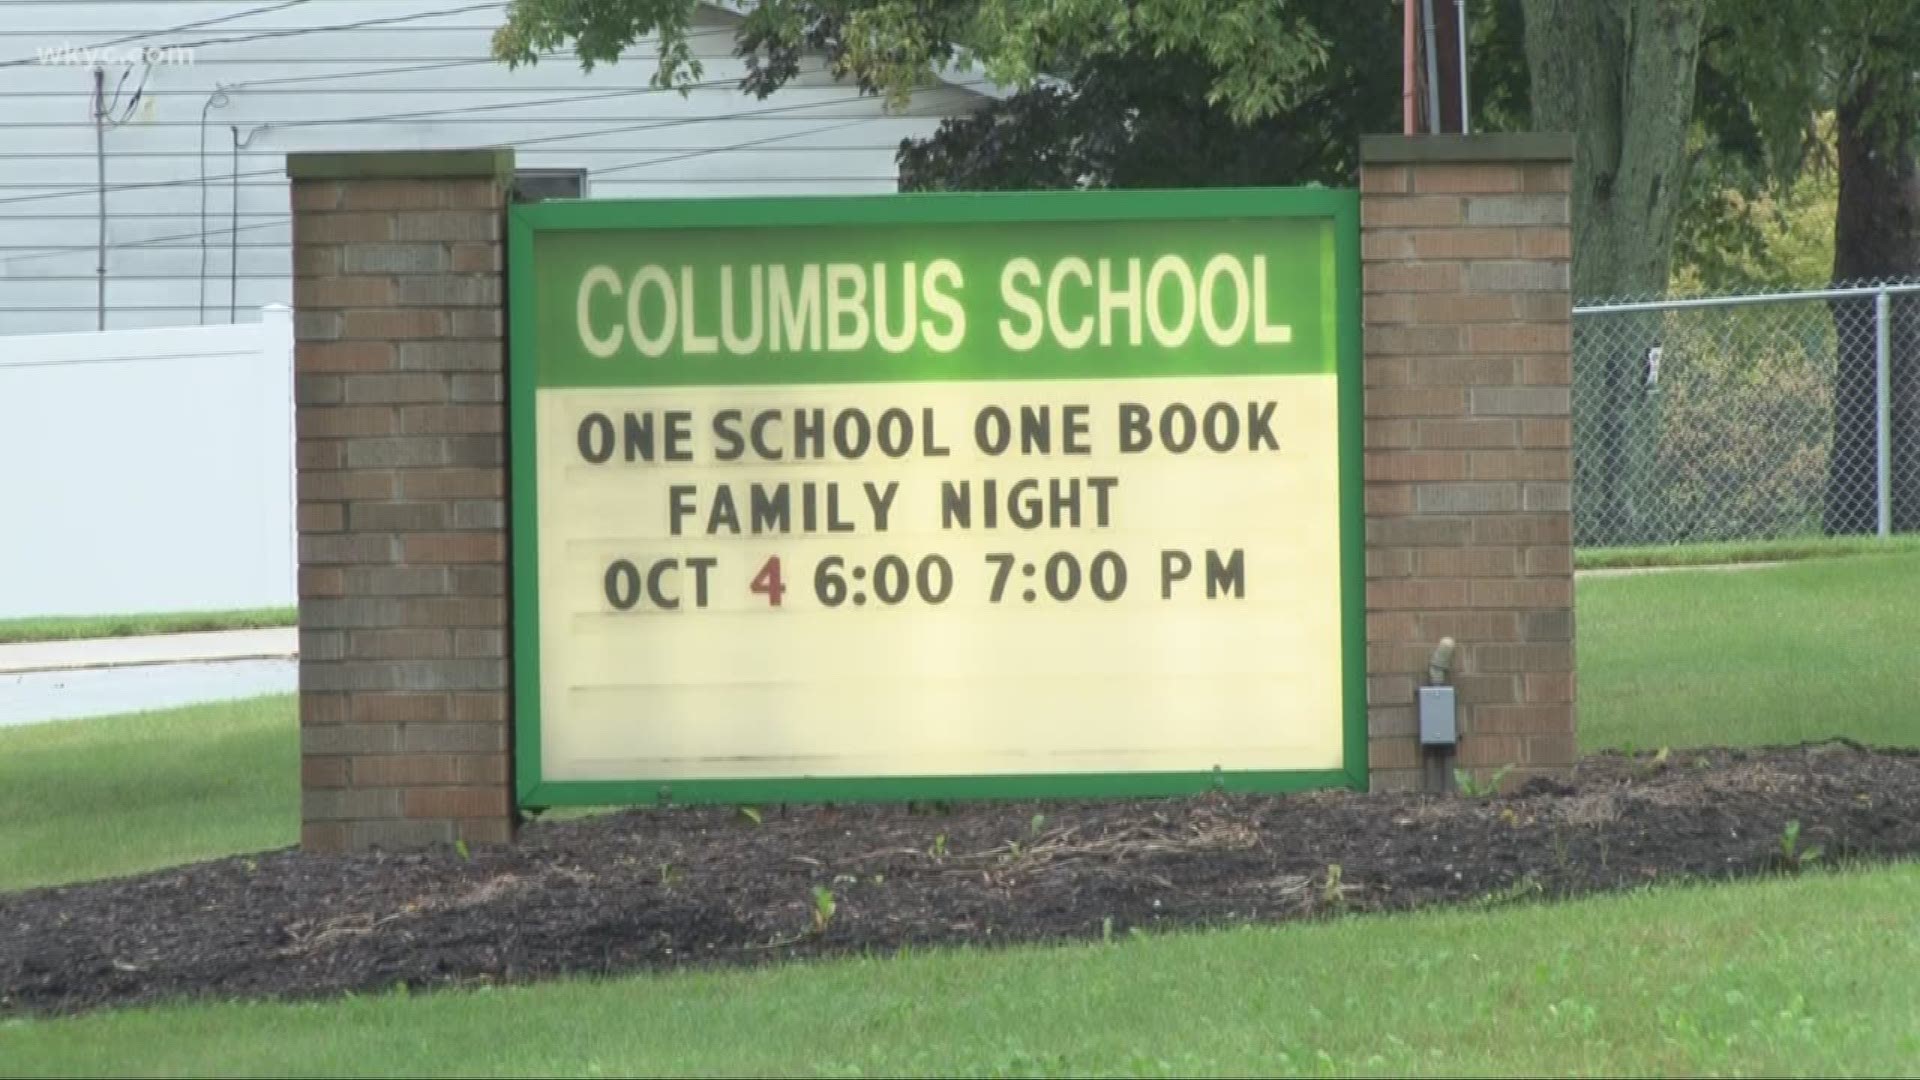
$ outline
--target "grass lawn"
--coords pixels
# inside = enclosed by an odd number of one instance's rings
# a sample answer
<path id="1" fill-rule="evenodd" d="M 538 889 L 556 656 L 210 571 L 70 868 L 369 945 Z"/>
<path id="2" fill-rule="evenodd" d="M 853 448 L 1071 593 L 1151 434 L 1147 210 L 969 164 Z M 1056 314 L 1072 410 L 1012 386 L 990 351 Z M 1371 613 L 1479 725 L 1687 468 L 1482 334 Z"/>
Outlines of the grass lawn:
<path id="1" fill-rule="evenodd" d="M 294 697 L 284 695 L 133 715 L 0 728 L 0 890 L 120 875 L 238 852 L 286 846 L 298 839 L 298 738 Z M 7 1072 L 4 1039 L 0 1037 L 0 1074 Z"/>
<path id="2" fill-rule="evenodd" d="M 298 613 L 293 606 L 225 611 L 60 617 L 37 617 L 0 620 L 0 644 L 24 642 L 66 640 L 223 630 L 295 626 Z"/>
<path id="3" fill-rule="evenodd" d="M 1904 1075 L 1920 1060 L 1920 867 L 1647 892 L 1571 903 L 1148 937 L 1103 945 L 942 953 L 413 996 L 388 995 L 319 1003 L 178 1006 L 0 1026 L 0 1063 L 9 1074 L 437 1075 L 526 1074 L 818 1075 L 1569 1074 Z"/>
<path id="4" fill-rule="evenodd" d="M 1791 743 L 1841 735 L 1875 745 L 1920 745 L 1920 703 L 1915 697 L 1920 660 L 1920 552 L 1811 561 L 1753 570 L 1662 573 L 1580 581 L 1577 593 L 1577 635 L 1582 748 Z"/>
<path id="5" fill-rule="evenodd" d="M 1617 568 L 1695 566 L 1827 558 L 1866 554 L 1896 554 L 1920 552 L 1920 534 L 1899 534 L 1883 540 L 1876 537 L 1817 537 L 1786 540 L 1742 541 L 1612 548 L 1584 548 L 1576 550 L 1576 567 L 1581 570 Z"/>

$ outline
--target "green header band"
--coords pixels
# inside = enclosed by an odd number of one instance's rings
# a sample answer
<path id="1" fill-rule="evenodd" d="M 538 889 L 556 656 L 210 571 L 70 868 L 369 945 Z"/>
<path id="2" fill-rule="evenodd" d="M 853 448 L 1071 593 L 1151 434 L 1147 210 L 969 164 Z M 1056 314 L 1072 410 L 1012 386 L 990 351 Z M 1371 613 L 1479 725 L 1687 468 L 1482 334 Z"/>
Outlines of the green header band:
<path id="1" fill-rule="evenodd" d="M 766 200 L 541 203 L 509 210 L 517 239 L 531 248 L 536 381 L 542 387 L 747 385 L 1332 373 L 1337 365 L 1337 240 L 1358 212 L 1352 191 L 1266 190 Z"/>

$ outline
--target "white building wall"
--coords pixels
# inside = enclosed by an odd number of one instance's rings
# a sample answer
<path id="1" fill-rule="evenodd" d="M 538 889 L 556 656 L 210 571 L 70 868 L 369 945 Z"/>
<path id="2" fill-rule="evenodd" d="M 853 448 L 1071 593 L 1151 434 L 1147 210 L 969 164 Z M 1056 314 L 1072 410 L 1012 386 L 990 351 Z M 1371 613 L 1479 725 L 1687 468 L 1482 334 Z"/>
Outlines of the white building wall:
<path id="1" fill-rule="evenodd" d="M 292 605 L 295 600 L 291 312 L 278 307 L 244 314 L 259 321 L 217 326 L 0 337 L 0 617 L 206 610 Z"/>
<path id="2" fill-rule="evenodd" d="M 656 62 L 645 49 L 587 74 L 567 55 L 513 72 L 488 58 L 491 35 L 504 19 L 505 3 L 452 0 L 309 0 L 276 9 L 265 0 L 8 0 L 0 21 L 0 335 L 88 330 L 96 326 L 97 167 L 105 159 L 108 329 L 245 321 L 263 304 L 290 302 L 289 221 L 284 159 L 288 151 L 448 148 L 514 144 L 522 168 L 586 168 L 594 198 L 882 192 L 896 189 L 895 151 L 904 138 L 928 135 L 941 117 L 970 110 L 982 99 L 951 84 L 922 94 L 904 114 L 892 114 L 815 67 L 766 101 L 739 92 L 743 65 L 731 56 L 733 17 L 711 8 L 694 29 L 706 85 L 685 95 L 648 86 Z M 111 49 L 189 46 L 192 64 L 105 63 L 113 116 L 99 156 L 91 113 L 93 67 L 37 63 L 39 49 L 95 45 L 137 35 Z"/>

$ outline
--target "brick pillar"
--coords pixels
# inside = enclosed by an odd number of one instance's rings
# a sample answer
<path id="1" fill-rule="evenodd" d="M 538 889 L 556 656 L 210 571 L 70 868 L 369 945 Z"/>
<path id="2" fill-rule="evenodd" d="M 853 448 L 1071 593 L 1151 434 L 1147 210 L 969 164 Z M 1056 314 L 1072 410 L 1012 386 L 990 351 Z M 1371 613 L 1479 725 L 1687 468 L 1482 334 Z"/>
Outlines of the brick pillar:
<path id="1" fill-rule="evenodd" d="M 439 842 L 505 842 L 514 829 L 510 782 L 503 308 L 503 218 L 513 163 L 510 150 L 289 154 L 293 206 L 303 848 L 318 850 L 409 847 Z"/>
<path id="2" fill-rule="evenodd" d="M 1570 138 L 1556 134 L 1366 138 L 1361 145 L 1370 749 L 1376 790 L 1450 784 L 1454 764 L 1486 774 L 1511 765 L 1510 781 L 1567 770 L 1576 756 L 1575 736 L 1571 501 Z M 1424 757 L 1417 741 L 1415 695 L 1436 642 L 1450 635 L 1459 645 L 1454 666 L 1461 735 L 1456 760 Z"/>

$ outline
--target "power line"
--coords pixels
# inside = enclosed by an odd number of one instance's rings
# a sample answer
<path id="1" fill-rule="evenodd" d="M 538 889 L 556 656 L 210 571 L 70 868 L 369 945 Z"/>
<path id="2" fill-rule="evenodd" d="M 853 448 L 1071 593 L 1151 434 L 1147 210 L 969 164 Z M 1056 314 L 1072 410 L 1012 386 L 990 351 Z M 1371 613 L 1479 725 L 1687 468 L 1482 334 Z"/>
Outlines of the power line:
<path id="1" fill-rule="evenodd" d="M 280 3 L 251 9 L 219 17 L 183 24 L 160 30 L 145 31 L 100 42 L 91 42 L 75 48 L 79 50 L 96 50 L 145 38 L 205 27 L 296 6 L 311 0 L 284 0 Z"/>
<path id="2" fill-rule="evenodd" d="M 713 153 L 738 151 L 765 145 L 776 142 L 834 131 L 872 122 L 879 118 L 868 117 L 845 122 L 776 135 L 720 148 L 709 148 L 620 164 L 605 168 L 590 170 L 589 176 L 597 177 L 617 172 L 697 158 Z"/>
<path id="3" fill-rule="evenodd" d="M 211 38 L 195 41 L 173 43 L 157 47 L 165 49 L 191 49 L 206 45 L 225 45 L 260 40 L 357 29 L 398 24 L 486 9 L 505 7 L 505 0 L 487 2 L 402 16 L 394 16 L 333 25 L 279 29 L 221 38 Z M 36 56 L 0 61 L 0 68 L 37 64 L 41 58 Z"/>

